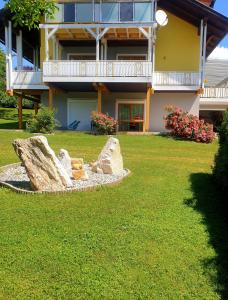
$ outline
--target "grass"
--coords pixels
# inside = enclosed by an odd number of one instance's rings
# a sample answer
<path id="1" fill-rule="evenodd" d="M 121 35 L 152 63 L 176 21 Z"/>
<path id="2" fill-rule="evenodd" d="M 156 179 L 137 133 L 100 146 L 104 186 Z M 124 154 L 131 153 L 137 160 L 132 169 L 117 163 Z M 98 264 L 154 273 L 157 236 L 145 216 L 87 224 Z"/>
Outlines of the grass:
<path id="1" fill-rule="evenodd" d="M 119 136 L 126 166 L 133 172 L 122 184 L 115 187 L 100 188 L 96 191 L 61 195 L 38 195 L 32 196 L 16 194 L 4 188 L 0 189 L 0 267 L 0 299 L 161 299 L 227 299 L 227 265 L 228 247 L 226 218 L 220 197 L 211 178 L 211 166 L 218 143 L 208 145 L 177 141 L 163 137 L 139 136 L 126 136 Z M 60 132 L 48 137 L 49 143 L 56 152 L 63 147 L 69 150 L 72 157 L 84 157 L 87 162 L 96 158 L 107 137 L 92 136 L 83 134 Z M 13 139 L 29 137 L 29 133 L 19 132 L 0 132 L 0 165 L 4 165 L 18 160 L 12 149 L 11 143 Z"/>
<path id="2" fill-rule="evenodd" d="M 15 108 L 6 108 L 0 107 L 0 129 L 18 129 L 18 110 Z M 28 119 L 30 115 L 34 113 L 34 110 L 30 109 L 23 109 L 23 128 L 25 128 L 26 124 L 26 122 Z"/>

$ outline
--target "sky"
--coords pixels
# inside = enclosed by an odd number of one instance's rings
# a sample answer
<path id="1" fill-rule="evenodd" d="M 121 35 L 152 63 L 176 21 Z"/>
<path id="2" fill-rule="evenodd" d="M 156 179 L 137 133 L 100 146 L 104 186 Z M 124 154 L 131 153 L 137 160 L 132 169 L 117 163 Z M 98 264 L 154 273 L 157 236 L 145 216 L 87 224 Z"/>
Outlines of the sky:
<path id="1" fill-rule="evenodd" d="M 212 54 L 213 58 L 227 58 L 228 60 L 228 34 L 221 42 L 219 45 L 219 48 L 215 49 Z M 228 0 L 216 0 L 215 6 L 214 9 L 226 16 L 228 17 Z M 2 0 L 0 0 L 0 7 L 1 9 L 4 5 L 4 1 Z"/>

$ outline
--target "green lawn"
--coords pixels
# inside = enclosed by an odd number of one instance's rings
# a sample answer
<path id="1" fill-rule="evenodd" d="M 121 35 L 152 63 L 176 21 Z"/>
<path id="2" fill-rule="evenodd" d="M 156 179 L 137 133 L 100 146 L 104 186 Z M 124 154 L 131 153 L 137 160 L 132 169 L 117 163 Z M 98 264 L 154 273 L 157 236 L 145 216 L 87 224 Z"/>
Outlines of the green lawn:
<path id="1" fill-rule="evenodd" d="M 15 108 L 4 108 L 0 107 L 0 129 L 18 129 L 18 110 Z M 34 110 L 30 109 L 23 109 L 23 126 L 25 129 L 26 121 L 27 121 L 29 116 L 34 113 Z"/>
<path id="2" fill-rule="evenodd" d="M 228 241 L 224 210 L 211 177 L 211 167 L 214 155 L 217 150 L 217 143 L 209 145 L 178 141 L 163 137 L 120 135 L 120 139 L 126 167 L 132 170 L 132 175 L 121 184 L 115 187 L 100 188 L 96 191 L 61 195 L 38 195 L 32 196 L 16 194 L 4 188 L 0 189 L 0 299 L 6 299 L 171 299 L 175 300 L 184 299 L 227 299 Z M 67 148 L 73 157 L 84 157 L 87 162 L 96 158 L 107 137 L 98 137 L 82 134 L 59 132 L 48 137 L 51 146 L 57 151 L 62 147 Z M 15 137 L 27 138 L 29 133 L 1 131 L 0 136 L 0 165 L 14 162 L 18 160 L 12 149 L 11 143 Z"/>

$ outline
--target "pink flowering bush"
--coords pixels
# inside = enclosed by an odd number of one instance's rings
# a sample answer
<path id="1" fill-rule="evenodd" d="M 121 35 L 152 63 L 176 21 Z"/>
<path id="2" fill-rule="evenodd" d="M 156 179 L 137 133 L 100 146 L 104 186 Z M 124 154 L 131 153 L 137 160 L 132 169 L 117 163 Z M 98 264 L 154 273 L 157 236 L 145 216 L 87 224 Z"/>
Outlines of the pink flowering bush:
<path id="1" fill-rule="evenodd" d="M 168 106 L 166 109 L 168 113 L 165 117 L 165 125 L 166 129 L 171 130 L 171 134 L 176 137 L 179 137 L 185 139 L 193 140 L 197 142 L 206 143 L 210 143 L 214 140 L 215 136 L 213 129 L 213 125 L 207 123 L 203 120 L 201 120 L 196 116 L 189 114 L 181 109 L 177 107 L 172 106 Z"/>
<path id="2" fill-rule="evenodd" d="M 110 135 L 115 133 L 116 132 L 117 122 L 114 118 L 111 117 L 106 114 L 94 112 L 92 114 L 92 126 L 96 133 L 99 134 L 105 135 L 106 134 Z"/>

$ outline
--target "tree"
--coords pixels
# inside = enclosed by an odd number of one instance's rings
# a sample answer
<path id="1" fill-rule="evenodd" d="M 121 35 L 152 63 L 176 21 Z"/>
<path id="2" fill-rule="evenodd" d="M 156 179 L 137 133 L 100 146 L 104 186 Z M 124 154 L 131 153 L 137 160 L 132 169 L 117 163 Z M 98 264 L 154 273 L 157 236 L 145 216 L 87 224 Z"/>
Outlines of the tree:
<path id="1" fill-rule="evenodd" d="M 26 27 L 30 30 L 33 29 L 38 28 L 42 17 L 46 15 L 49 18 L 53 18 L 55 12 L 57 8 L 56 3 L 52 0 L 4 0 L 6 3 L 6 7 L 10 10 L 12 14 L 12 18 L 14 25 L 15 26 Z"/>

